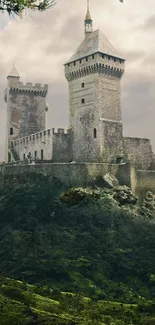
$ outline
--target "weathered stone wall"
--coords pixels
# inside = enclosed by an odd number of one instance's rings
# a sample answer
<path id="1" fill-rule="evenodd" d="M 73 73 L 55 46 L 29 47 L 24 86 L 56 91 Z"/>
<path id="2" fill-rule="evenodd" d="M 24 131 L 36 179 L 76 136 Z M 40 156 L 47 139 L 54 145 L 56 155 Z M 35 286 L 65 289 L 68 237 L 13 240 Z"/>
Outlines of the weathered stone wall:
<path id="1" fill-rule="evenodd" d="M 123 143 L 124 153 L 127 154 L 129 159 L 132 164 L 134 164 L 137 169 L 141 169 L 145 170 L 149 169 L 150 166 L 153 160 L 153 155 L 151 143 L 149 139 L 141 138 L 124 137 L 123 139 Z"/>
<path id="2" fill-rule="evenodd" d="M 116 121 L 121 121 L 122 117 L 121 116 L 121 102 L 120 98 L 121 94 L 120 87 L 120 78 L 114 77 L 113 76 L 99 75 L 98 85 L 99 89 L 99 101 L 100 117 L 102 118 L 111 120 Z"/>
<path id="3" fill-rule="evenodd" d="M 19 159 L 19 160 L 23 161 L 27 154 L 30 153 L 33 160 L 35 158 L 40 159 L 43 154 L 43 159 L 47 160 L 51 160 L 53 155 L 53 144 L 52 146 L 53 140 L 53 130 L 45 130 L 45 131 L 30 135 L 31 136 L 24 137 L 13 141 L 14 149 L 16 152 Z M 42 153 L 41 155 L 41 149 L 42 151 L 43 149 Z"/>
<path id="4" fill-rule="evenodd" d="M 101 119 L 100 125 L 101 135 L 100 144 L 101 142 L 101 153 L 102 161 L 105 162 L 113 162 L 117 160 L 115 159 L 123 154 L 123 124 L 120 122 L 109 121 L 107 120 Z"/>
<path id="5" fill-rule="evenodd" d="M 151 170 L 137 170 L 136 169 L 134 178 L 132 182 L 133 185 L 135 185 L 135 193 L 139 198 L 139 202 L 143 202 L 142 201 L 145 196 L 147 191 L 150 191 L 155 194 L 155 170 L 149 171 Z M 133 183 L 134 181 L 134 184 Z"/>
<path id="6" fill-rule="evenodd" d="M 115 176 L 120 177 L 120 172 L 124 174 L 124 178 L 126 177 L 126 185 L 130 186 L 130 169 L 124 165 L 120 165 L 114 164 L 116 165 L 110 165 L 106 163 L 66 163 L 43 163 L 45 164 L 27 165 L 16 165 L 18 166 L 10 165 L 0 165 L 0 177 L 6 174 L 11 174 L 15 173 L 16 174 L 30 172 L 42 173 L 51 177 L 51 180 L 56 177 L 63 183 L 67 186 L 73 187 L 76 186 L 85 186 L 95 184 L 96 181 L 104 176 L 106 173 L 111 172 Z"/>
<path id="7" fill-rule="evenodd" d="M 73 160 L 77 162 L 100 162 L 100 141 L 99 118 L 99 114 L 98 89 L 96 85 L 98 82 L 98 75 L 90 75 L 80 79 L 71 81 L 69 84 L 70 113 L 70 126 L 73 131 Z M 95 139 L 93 136 L 93 131 L 96 127 L 97 132 L 97 136 Z M 81 87 L 82 82 L 84 82 L 84 88 Z M 85 103 L 81 103 L 82 99 L 84 99 Z"/>
<path id="8" fill-rule="evenodd" d="M 18 157 L 18 160 L 23 161 L 26 157 L 28 153 L 32 153 L 31 154 L 32 159 L 36 160 L 36 156 L 40 160 L 49 160 L 55 162 L 70 162 L 72 159 L 72 134 L 71 130 L 65 129 L 59 129 L 61 128 L 56 129 L 52 128 L 35 134 L 12 141 L 13 147 Z M 10 146 L 11 148 L 11 143 Z"/>
<path id="9" fill-rule="evenodd" d="M 71 130 L 59 129 L 55 129 L 53 132 L 53 154 L 52 158 L 53 162 L 68 162 L 72 161 L 72 134 Z"/>

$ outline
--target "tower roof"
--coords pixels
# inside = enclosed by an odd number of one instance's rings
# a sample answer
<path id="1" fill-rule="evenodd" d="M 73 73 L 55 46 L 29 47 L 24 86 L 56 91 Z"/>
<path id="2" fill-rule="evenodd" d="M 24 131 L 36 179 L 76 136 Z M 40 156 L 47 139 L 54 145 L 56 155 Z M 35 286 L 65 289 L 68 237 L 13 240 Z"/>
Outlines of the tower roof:
<path id="1" fill-rule="evenodd" d="M 13 77 L 20 78 L 20 77 L 13 63 L 13 66 L 9 74 L 8 73 L 8 77 Z"/>
<path id="2" fill-rule="evenodd" d="M 114 48 L 103 33 L 102 32 L 102 31 L 98 29 L 90 33 L 87 38 L 84 39 L 74 54 L 70 59 L 70 60 L 65 63 L 69 63 L 77 60 L 89 55 L 91 55 L 99 52 L 105 54 L 122 59 L 123 59 L 121 56 Z"/>

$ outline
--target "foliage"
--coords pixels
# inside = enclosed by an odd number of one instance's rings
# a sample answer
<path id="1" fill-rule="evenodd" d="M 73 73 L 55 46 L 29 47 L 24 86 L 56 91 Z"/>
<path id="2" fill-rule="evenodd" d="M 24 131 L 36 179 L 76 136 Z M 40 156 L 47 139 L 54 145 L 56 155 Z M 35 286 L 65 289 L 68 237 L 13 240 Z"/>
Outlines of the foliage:
<path id="1" fill-rule="evenodd" d="M 138 304 L 128 304 L 102 300 L 94 300 L 84 296 L 67 292 L 56 292 L 48 287 L 45 293 L 44 287 L 39 287 L 35 285 L 31 285 L 8 278 L 0 277 L 0 286 L 1 290 L 0 299 L 0 313 L 1 325 L 49 325 L 53 324 L 60 325 L 100 325 L 137 324 L 142 325 L 155 324 L 155 303 L 145 301 Z"/>
<path id="2" fill-rule="evenodd" d="M 56 3 L 55 0 L 38 0 L 40 1 L 34 0 L 0 0 L 0 11 L 7 11 L 9 15 L 12 14 L 18 15 L 25 9 L 35 10 L 42 11 L 46 10 L 51 7 Z"/>
<path id="3" fill-rule="evenodd" d="M 49 177 L 38 174 L 28 174 L 23 175 L 13 175 L 2 177 L 0 184 L 0 254 L 1 286 L 0 306 L 5 305 L 2 325 L 11 324 L 20 324 L 17 320 L 17 309 L 23 325 L 38 324 L 57 324 L 61 325 L 86 324 L 141 324 L 145 325 L 155 324 L 154 311 L 155 293 L 155 219 L 151 204 L 145 199 L 142 206 L 138 207 L 133 199 L 133 204 L 127 200 L 125 205 L 120 203 L 120 192 L 124 198 L 122 190 L 118 193 L 115 189 L 94 188 L 76 189 L 66 189 L 58 180 L 52 181 Z M 8 307 L 12 313 L 6 322 L 4 316 Z M 145 216 L 143 212 L 147 204 Z M 127 197 L 132 200 L 131 194 Z M 16 280 L 8 280 L 12 277 Z"/>

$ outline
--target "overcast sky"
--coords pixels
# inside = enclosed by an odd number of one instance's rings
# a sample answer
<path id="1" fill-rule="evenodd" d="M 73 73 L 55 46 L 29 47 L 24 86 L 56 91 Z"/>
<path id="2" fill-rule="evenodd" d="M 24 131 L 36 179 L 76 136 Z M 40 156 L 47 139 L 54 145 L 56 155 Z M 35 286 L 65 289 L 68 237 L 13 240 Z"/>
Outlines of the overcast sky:
<path id="1" fill-rule="evenodd" d="M 23 19 L 11 19 L 5 14 L 0 14 L 0 161 L 3 157 L 5 121 L 5 112 L 3 100 L 3 92 L 6 86 L 6 78 L 11 69 L 14 61 L 17 70 L 23 82 L 34 82 L 47 83 L 49 87 L 48 101 L 49 105 L 48 122 L 48 128 L 53 127 L 68 127 L 68 87 L 67 82 L 64 77 L 64 70 L 63 63 L 68 60 L 75 51 L 84 37 L 83 21 L 86 13 L 86 0 L 57 0 L 57 4 L 49 10 L 43 13 L 26 13 Z M 155 37 L 155 0 L 124 0 L 124 4 L 120 3 L 119 0 L 91 0 L 91 15 L 94 21 L 93 26 L 94 30 L 100 28 L 118 52 L 122 54 L 126 60 L 125 69 L 125 73 L 122 79 L 122 111 L 124 126 L 124 135 L 128 136 L 145 137 L 150 138 L 155 152 Z"/>

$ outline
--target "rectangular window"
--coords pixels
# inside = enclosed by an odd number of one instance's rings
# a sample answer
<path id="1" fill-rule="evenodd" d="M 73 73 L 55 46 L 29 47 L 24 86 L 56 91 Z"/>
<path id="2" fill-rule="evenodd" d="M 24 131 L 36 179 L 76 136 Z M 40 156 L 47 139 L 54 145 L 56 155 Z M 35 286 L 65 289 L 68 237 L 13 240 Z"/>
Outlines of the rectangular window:
<path id="1" fill-rule="evenodd" d="M 41 151 L 41 159 L 42 161 L 44 157 L 43 156 L 43 148 Z"/>
<path id="2" fill-rule="evenodd" d="M 82 60 L 80 59 L 79 61 L 81 65 L 82 61 Z"/>
<path id="3" fill-rule="evenodd" d="M 25 152 L 23 155 L 23 160 L 25 160 Z"/>
<path id="4" fill-rule="evenodd" d="M 94 53 L 92 56 L 92 59 L 94 59 Z"/>
<path id="5" fill-rule="evenodd" d="M 85 85 L 83 81 L 81 84 L 81 88 L 84 88 Z"/>
<path id="6" fill-rule="evenodd" d="M 35 160 L 37 159 L 37 151 L 34 152 Z"/>
<path id="7" fill-rule="evenodd" d="M 88 57 L 86 57 L 86 61 L 88 61 Z"/>
<path id="8" fill-rule="evenodd" d="M 82 105 L 84 102 L 85 104 L 85 99 L 83 97 L 81 100 Z"/>
<path id="9" fill-rule="evenodd" d="M 76 62 L 74 62 L 74 66 L 76 66 Z"/>

